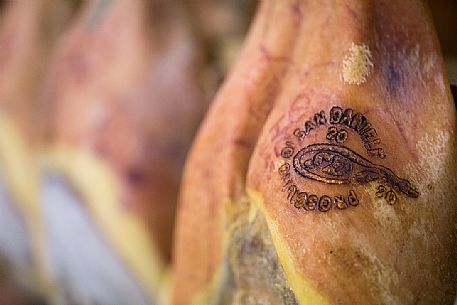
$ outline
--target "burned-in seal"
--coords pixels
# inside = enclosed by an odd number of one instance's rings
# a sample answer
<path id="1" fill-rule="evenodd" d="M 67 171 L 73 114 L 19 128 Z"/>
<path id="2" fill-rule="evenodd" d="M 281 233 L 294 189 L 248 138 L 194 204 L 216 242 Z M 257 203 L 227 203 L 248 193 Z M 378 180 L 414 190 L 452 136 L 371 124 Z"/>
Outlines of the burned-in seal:
<path id="1" fill-rule="evenodd" d="M 383 198 L 388 204 L 396 204 L 398 191 L 411 198 L 416 198 L 421 195 L 411 184 L 408 180 L 399 177 L 390 169 L 369 160 L 353 150 L 343 145 L 351 135 L 357 135 L 370 158 L 386 159 L 387 154 L 385 147 L 376 130 L 365 116 L 349 108 L 345 109 L 334 105 L 327 113 L 323 110 L 319 111 L 304 123 L 303 127 L 296 128 L 292 134 L 292 138 L 286 142 L 280 153 L 284 163 L 277 169 L 283 183 L 282 191 L 287 193 L 287 199 L 291 205 L 298 209 L 309 211 L 327 212 L 333 209 L 340 210 L 359 205 L 359 197 L 355 190 L 350 189 L 346 194 L 325 194 L 321 195 L 302 190 L 293 176 L 294 172 L 300 177 L 328 184 L 347 185 L 363 185 L 375 181 L 379 183 L 375 194 L 375 198 Z M 330 143 L 320 143 L 310 144 L 304 147 L 300 142 L 304 141 L 311 134 L 322 128 L 327 128 L 325 139 Z"/>
<path id="2" fill-rule="evenodd" d="M 386 183 L 396 190 L 405 194 L 410 197 L 417 198 L 420 194 L 411 185 L 409 181 L 402 179 L 397 176 L 389 169 L 380 165 L 374 164 L 350 149 L 346 147 L 332 144 L 318 143 L 320 144 L 312 144 L 300 150 L 295 156 L 293 160 L 294 169 L 300 175 L 307 178 L 331 184 L 365 184 L 372 181 L 378 181 Z"/>

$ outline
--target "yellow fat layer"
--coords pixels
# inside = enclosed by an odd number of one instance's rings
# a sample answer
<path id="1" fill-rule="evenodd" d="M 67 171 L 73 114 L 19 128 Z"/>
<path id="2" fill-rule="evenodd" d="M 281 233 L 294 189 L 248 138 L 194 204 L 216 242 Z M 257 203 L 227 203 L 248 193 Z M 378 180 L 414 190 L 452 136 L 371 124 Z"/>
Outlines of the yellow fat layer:
<path id="1" fill-rule="evenodd" d="M 264 204 L 264 200 L 260 193 L 249 188 L 247 191 L 250 203 L 248 220 L 252 222 L 258 212 L 262 213 L 267 222 L 278 257 L 281 264 L 290 287 L 294 293 L 296 298 L 300 305 L 331 305 L 330 301 L 326 299 L 323 295 L 319 293 L 312 283 L 299 273 L 286 241 L 282 238 L 277 225 L 266 212 Z M 207 287 L 195 296 L 190 304 L 195 305 L 204 305 L 213 304 L 212 299 L 212 295 L 216 289 L 221 283 L 223 269 L 220 267 Z M 225 204 L 225 206 L 240 206 L 232 202 L 231 204 Z"/>
<path id="2" fill-rule="evenodd" d="M 130 214 L 120 205 L 121 187 L 118 179 L 107 163 L 98 158 L 88 151 L 77 150 L 63 146 L 55 146 L 43 156 L 43 168 L 56 169 L 68 179 L 72 186 L 82 197 L 90 215 L 94 218 L 94 222 L 106 236 L 122 259 L 126 262 L 130 269 L 143 286 L 152 294 L 157 293 L 163 273 L 163 263 L 155 246 L 152 241 L 152 237 L 148 234 L 145 226 L 138 215 Z"/>
<path id="3" fill-rule="evenodd" d="M 27 279 L 25 283 L 32 291 L 49 289 L 49 279 L 46 272 L 46 261 L 44 258 L 44 253 L 42 235 L 43 230 L 38 200 L 39 195 L 38 176 L 38 170 L 32 148 L 27 146 L 25 137 L 18 127 L 14 120 L 5 114 L 0 114 L 0 170 L 4 171 L 5 179 L 9 193 L 12 196 L 13 202 L 19 210 L 21 215 L 25 221 L 26 229 L 30 238 L 30 249 L 35 259 L 36 266 L 32 266 L 38 274 L 34 274 L 38 279 L 34 277 L 30 278 L 30 274 L 25 275 Z"/>
<path id="4" fill-rule="evenodd" d="M 194 296 L 190 303 L 192 305 L 211 305 L 215 303 L 212 300 L 212 296 L 215 290 L 215 286 L 216 288 L 220 282 L 220 280 L 222 277 L 222 272 L 221 267 L 216 274 L 215 273 L 214 280 L 202 291 L 201 291 Z"/>
<path id="5" fill-rule="evenodd" d="M 224 277 L 224 273 L 222 266 L 219 266 L 212 279 L 210 283 L 203 289 L 195 295 L 189 303 L 189 304 L 194 305 L 210 305 L 215 303 L 214 298 L 214 292 L 222 285 L 222 281 Z M 225 208 L 225 212 L 223 220 L 225 222 L 227 222 L 227 214 L 231 215 L 233 212 L 229 207 L 233 206 L 233 202 L 227 199 L 223 204 Z M 227 245 L 223 244 L 224 249 L 222 253 L 227 253 Z M 228 240 L 228 233 L 226 232 L 226 236 Z"/>
<path id="6" fill-rule="evenodd" d="M 8 188 L 14 197 L 15 203 L 20 204 L 19 208 L 23 214 L 37 213 L 38 207 L 36 199 L 38 196 L 38 182 L 35 164 L 30 149 L 27 147 L 23 136 L 12 119 L 3 114 L 0 114 L 0 165 L 2 170 L 5 170 L 5 174 L 7 178 Z"/>
<path id="7" fill-rule="evenodd" d="M 251 204 L 255 205 L 258 210 L 264 215 L 268 225 L 268 227 L 280 261 L 285 273 L 288 282 L 296 297 L 296 298 L 300 305 L 330 305 L 331 303 L 321 294 L 317 290 L 312 283 L 301 274 L 299 272 L 290 250 L 286 242 L 279 231 L 278 225 L 276 223 L 269 215 L 266 211 L 262 195 L 258 192 L 249 188 L 247 191 Z"/>

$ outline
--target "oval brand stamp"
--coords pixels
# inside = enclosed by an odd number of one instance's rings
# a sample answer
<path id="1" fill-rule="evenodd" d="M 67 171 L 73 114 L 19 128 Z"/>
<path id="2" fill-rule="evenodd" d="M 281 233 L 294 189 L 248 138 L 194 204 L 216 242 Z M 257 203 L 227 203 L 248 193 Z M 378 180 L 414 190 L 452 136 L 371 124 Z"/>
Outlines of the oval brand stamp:
<path id="1" fill-rule="evenodd" d="M 379 183 L 375 196 L 383 199 L 390 204 L 394 204 L 398 197 L 395 191 L 412 198 L 417 198 L 420 194 L 409 181 L 396 175 L 391 169 L 369 160 L 343 144 L 348 138 L 351 131 L 358 134 L 369 157 L 382 159 L 386 157 L 385 149 L 376 131 L 368 121 L 365 116 L 352 110 L 334 106 L 329 112 L 329 120 L 323 110 L 315 114 L 312 119 L 305 122 L 304 127 L 295 129 L 293 134 L 298 142 L 303 141 L 311 131 L 321 127 L 327 127 L 326 140 L 330 143 L 320 143 L 310 144 L 297 150 L 293 141 L 287 141 L 281 151 L 281 156 L 285 162 L 278 170 L 280 176 L 283 183 L 282 191 L 287 193 L 287 199 L 295 208 L 310 211 L 326 212 L 332 209 L 345 209 L 359 204 L 359 199 L 355 191 L 351 189 L 347 194 L 331 196 L 327 194 L 320 195 L 300 190 L 292 178 L 292 174 L 298 175 L 299 177 L 328 184 L 343 185 L 364 185 L 375 181 Z"/>

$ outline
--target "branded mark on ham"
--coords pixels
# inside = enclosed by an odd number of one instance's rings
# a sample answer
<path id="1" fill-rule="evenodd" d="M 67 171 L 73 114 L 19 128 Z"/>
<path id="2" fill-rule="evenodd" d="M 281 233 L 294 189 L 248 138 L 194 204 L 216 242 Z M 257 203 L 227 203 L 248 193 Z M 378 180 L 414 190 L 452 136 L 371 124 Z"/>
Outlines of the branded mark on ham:
<path id="1" fill-rule="evenodd" d="M 382 159 L 386 158 L 385 150 L 376 130 L 364 115 L 349 108 L 345 109 L 334 105 L 328 112 L 321 110 L 315 114 L 300 127 L 294 130 L 290 140 L 286 141 L 281 151 L 282 163 L 277 169 L 282 181 L 282 191 L 286 193 L 288 202 L 296 208 L 311 211 L 326 212 L 333 209 L 340 210 L 359 205 L 359 197 L 355 190 L 351 189 L 345 194 L 331 194 L 331 188 L 328 194 L 319 195 L 309 191 L 302 191 L 299 178 L 303 178 L 327 184 L 342 185 L 365 185 L 371 182 L 379 183 L 375 197 L 384 198 L 387 203 L 394 204 L 398 198 L 396 191 L 410 198 L 416 198 L 421 195 L 414 186 L 407 180 L 398 176 L 390 169 L 367 159 L 352 149 L 343 145 L 351 134 L 355 134 L 362 142 L 368 157 Z M 321 128 L 328 128 L 324 138 L 328 143 L 314 143 L 303 147 L 303 143 L 311 132 L 316 132 Z"/>
<path id="2" fill-rule="evenodd" d="M 293 160 L 294 170 L 303 177 L 331 184 L 365 184 L 372 181 L 381 181 L 387 184 L 396 190 L 410 197 L 417 198 L 420 194 L 412 187 L 410 182 L 395 175 L 393 171 L 383 166 L 374 164 L 350 149 L 346 147 L 332 144 L 318 143 L 320 144 L 312 144 L 300 150 L 295 156 Z"/>

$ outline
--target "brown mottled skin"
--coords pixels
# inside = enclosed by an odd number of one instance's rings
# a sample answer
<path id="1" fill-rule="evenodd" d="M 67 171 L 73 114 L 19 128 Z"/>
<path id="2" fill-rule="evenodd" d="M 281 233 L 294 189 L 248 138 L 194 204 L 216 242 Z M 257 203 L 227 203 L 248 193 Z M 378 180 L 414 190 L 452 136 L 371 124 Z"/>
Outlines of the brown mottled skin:
<path id="1" fill-rule="evenodd" d="M 456 148 L 456 115 L 435 32 L 425 5 L 419 1 L 299 1 L 270 1 L 262 2 L 238 62 L 216 98 L 194 144 L 186 166 L 177 223 L 173 304 L 190 304 L 195 297 L 212 284 L 225 256 L 224 245 L 228 244 L 226 232 L 231 220 L 227 211 L 242 210 L 248 202 L 245 191 L 254 190 L 262 196 L 267 215 L 277 226 L 291 253 L 295 269 L 331 304 L 452 304 L 457 283 L 456 232 L 457 209 Z M 288 203 L 277 168 L 281 157 L 279 153 L 287 140 L 293 140 L 292 132 L 321 109 L 328 113 L 333 105 L 350 108 L 365 115 L 377 130 L 387 154 L 385 159 L 368 157 L 358 136 L 349 131 L 349 138 L 344 144 L 374 163 L 390 168 L 397 175 L 411 181 L 421 194 L 416 200 L 397 192 L 398 201 L 392 206 L 374 196 L 378 182 L 361 185 L 331 185 L 294 175 L 293 180 L 302 190 L 334 196 L 355 190 L 359 198 L 360 206 L 342 211 L 333 210 L 326 213 L 308 212 L 296 209 Z M 352 43 L 368 45 L 374 66 L 365 83 L 351 85 L 341 81 L 342 63 Z M 299 143 L 298 149 L 312 143 L 325 142 L 326 127 L 316 130 Z"/>
<path id="2" fill-rule="evenodd" d="M 192 38 L 190 29 L 176 1 L 90 1 L 83 6 L 81 14 L 61 44 L 51 67 L 45 91 L 43 112 L 49 117 L 46 136 L 46 145 L 63 144 L 80 151 L 89 150 L 109 163 L 122 183 L 122 205 L 126 212 L 144 219 L 164 258 L 169 257 L 176 198 L 181 168 L 187 149 L 200 118 L 206 106 L 198 82 L 199 50 Z"/>

